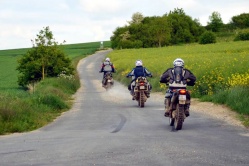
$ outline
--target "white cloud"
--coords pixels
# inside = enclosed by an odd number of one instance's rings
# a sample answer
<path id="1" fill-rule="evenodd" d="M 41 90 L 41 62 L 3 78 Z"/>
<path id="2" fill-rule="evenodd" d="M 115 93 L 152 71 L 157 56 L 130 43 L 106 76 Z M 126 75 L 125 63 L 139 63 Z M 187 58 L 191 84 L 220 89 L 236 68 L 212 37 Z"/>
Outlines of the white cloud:
<path id="1" fill-rule="evenodd" d="M 104 14 L 105 13 L 112 13 L 117 12 L 122 9 L 122 6 L 125 5 L 122 1 L 112 0 L 104 0 L 106 1 L 100 0 L 96 0 L 92 1 L 86 0 L 80 0 L 81 7 L 82 7 L 84 11 L 92 13 Z"/>
<path id="2" fill-rule="evenodd" d="M 30 47 L 32 46 L 30 40 L 34 38 L 43 27 L 49 26 L 53 33 L 55 38 L 59 42 L 66 40 L 68 44 L 75 43 L 79 43 L 97 41 L 110 40 L 113 31 L 118 27 L 124 26 L 127 22 L 131 20 L 132 14 L 139 12 L 146 16 L 161 16 L 177 8 L 183 8 L 186 14 L 194 18 L 199 18 L 200 22 L 204 25 L 206 24 L 212 12 L 216 11 L 220 13 L 224 23 L 228 23 L 232 16 L 238 15 L 244 12 L 248 12 L 249 0 L 208 0 L 176 0 L 172 1 L 166 0 L 159 0 L 155 1 L 147 0 L 67 0 L 21 0 L 0 0 L 0 50 L 3 49 Z"/>

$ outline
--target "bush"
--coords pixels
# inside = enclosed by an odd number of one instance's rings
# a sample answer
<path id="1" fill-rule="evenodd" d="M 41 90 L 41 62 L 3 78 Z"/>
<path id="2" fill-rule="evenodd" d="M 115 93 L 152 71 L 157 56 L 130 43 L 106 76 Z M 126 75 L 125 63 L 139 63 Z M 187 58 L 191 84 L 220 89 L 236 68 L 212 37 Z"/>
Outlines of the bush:
<path id="1" fill-rule="evenodd" d="M 234 41 L 242 41 L 249 40 L 249 30 L 246 30 L 239 32 L 237 36 L 235 37 Z"/>
<path id="2" fill-rule="evenodd" d="M 55 111 L 69 108 L 67 104 L 59 97 L 55 95 L 51 94 L 45 94 L 43 95 L 38 95 L 38 96 L 35 101 L 36 102 L 40 104 L 44 104 L 45 105 L 48 107 L 52 108 L 53 111 L 55 108 Z"/>
<path id="3" fill-rule="evenodd" d="M 205 44 L 216 43 L 216 36 L 213 32 L 209 31 L 207 31 L 203 33 L 200 37 L 199 44 Z"/>
<path id="4" fill-rule="evenodd" d="M 121 48 L 124 49 L 138 48 L 142 48 L 143 44 L 143 42 L 139 40 L 132 41 L 128 40 L 125 40 L 121 42 Z"/>

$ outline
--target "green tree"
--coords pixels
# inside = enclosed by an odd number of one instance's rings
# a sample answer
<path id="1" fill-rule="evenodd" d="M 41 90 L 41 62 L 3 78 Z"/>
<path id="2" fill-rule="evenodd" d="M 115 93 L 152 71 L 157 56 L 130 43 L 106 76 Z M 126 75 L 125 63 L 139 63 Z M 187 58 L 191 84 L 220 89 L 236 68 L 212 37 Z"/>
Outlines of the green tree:
<path id="1" fill-rule="evenodd" d="M 118 49 L 122 49 L 122 41 L 126 40 L 126 37 L 127 39 L 129 34 L 128 29 L 128 27 L 126 26 L 124 27 L 120 27 L 116 28 L 116 29 L 113 33 L 113 34 L 110 38 L 111 42 L 111 46 L 114 50 L 115 48 Z"/>
<path id="2" fill-rule="evenodd" d="M 207 44 L 216 43 L 216 36 L 214 32 L 210 31 L 207 31 L 203 33 L 200 37 L 199 44 Z"/>
<path id="3" fill-rule="evenodd" d="M 137 12 L 132 15 L 132 20 L 130 21 L 127 22 L 131 25 L 132 24 L 140 24 L 144 18 L 143 14 L 139 12 Z"/>
<path id="4" fill-rule="evenodd" d="M 242 13 L 242 14 L 235 16 L 232 17 L 232 23 L 235 27 L 242 28 L 248 28 L 249 26 L 249 13 Z"/>
<path id="5" fill-rule="evenodd" d="M 135 13 L 132 18 L 132 21 L 128 22 L 130 24 L 124 27 L 118 28 L 113 32 L 113 36 L 111 38 L 112 44 L 112 48 L 137 48 L 141 47 L 145 48 L 152 47 L 159 47 L 174 44 L 185 43 L 198 42 L 199 36 L 203 33 L 205 29 L 201 26 L 198 20 L 192 20 L 192 18 L 184 13 L 183 9 L 175 9 L 174 11 L 164 15 L 162 17 L 158 16 L 148 17 L 143 17 L 141 13 Z"/>
<path id="6" fill-rule="evenodd" d="M 209 16 L 209 22 L 207 22 L 207 29 L 212 31 L 215 32 L 220 32 L 224 24 L 223 23 L 220 13 L 216 12 L 213 12 L 211 16 Z"/>
<path id="7" fill-rule="evenodd" d="M 53 37 L 53 35 L 52 31 L 50 31 L 49 27 L 45 27 L 44 29 L 40 31 L 36 38 L 33 42 L 33 46 L 22 58 L 18 60 L 18 64 L 17 69 L 19 72 L 18 80 L 18 84 L 21 86 L 25 86 L 45 78 L 46 77 L 55 77 L 62 73 L 68 75 L 72 74 L 73 72 L 73 68 L 71 64 L 71 61 L 60 48 L 57 43 Z"/>
<path id="8" fill-rule="evenodd" d="M 186 15 L 183 9 L 182 9 L 176 8 L 178 9 L 174 9 L 174 11 L 169 11 L 171 12 L 167 15 L 166 13 L 166 16 L 168 16 L 168 22 L 170 23 L 172 31 L 171 32 L 171 44 L 188 43 L 190 43 L 198 41 L 198 37 L 203 33 L 204 29 L 204 28 L 201 27 L 200 23 L 196 20 L 192 20 L 192 18 L 190 16 Z"/>
<path id="9" fill-rule="evenodd" d="M 164 17 L 152 17 L 150 18 L 150 22 L 148 26 L 148 32 L 151 36 L 152 42 L 153 42 L 155 46 L 160 47 L 163 45 L 168 45 L 170 41 L 171 37 L 170 32 L 171 34 L 171 28 L 169 24 L 166 16 L 162 16 Z"/>

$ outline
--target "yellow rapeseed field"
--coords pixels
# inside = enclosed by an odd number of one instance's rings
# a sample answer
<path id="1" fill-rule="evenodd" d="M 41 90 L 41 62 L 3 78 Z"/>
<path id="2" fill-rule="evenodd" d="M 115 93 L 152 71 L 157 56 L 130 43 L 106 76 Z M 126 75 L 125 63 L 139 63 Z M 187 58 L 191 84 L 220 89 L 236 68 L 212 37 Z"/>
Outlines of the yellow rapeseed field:
<path id="1" fill-rule="evenodd" d="M 177 58 L 182 58 L 185 62 L 185 67 L 193 72 L 197 78 L 196 85 L 191 89 L 193 94 L 197 96 L 206 95 L 211 95 L 220 90 L 228 89 L 228 88 L 236 86 L 249 86 L 249 41 L 240 41 L 238 42 L 227 42 L 203 45 L 196 44 L 177 46 L 173 46 L 158 48 L 139 49 L 115 50 L 108 55 L 115 66 L 117 70 L 116 78 L 122 82 L 126 83 L 128 82 L 125 76 L 135 65 L 135 60 L 141 59 L 145 67 L 152 72 L 153 76 L 150 80 L 153 86 L 154 91 L 163 91 L 166 89 L 166 85 L 159 83 L 159 79 L 162 73 L 168 68 L 173 66 L 172 62 Z"/>

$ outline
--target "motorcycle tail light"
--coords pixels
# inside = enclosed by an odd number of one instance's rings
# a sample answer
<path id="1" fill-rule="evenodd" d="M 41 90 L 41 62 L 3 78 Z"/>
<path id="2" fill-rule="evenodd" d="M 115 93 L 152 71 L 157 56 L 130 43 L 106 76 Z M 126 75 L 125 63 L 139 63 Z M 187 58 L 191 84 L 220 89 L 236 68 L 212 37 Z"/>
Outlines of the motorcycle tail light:
<path id="1" fill-rule="evenodd" d="M 186 94 L 186 90 L 184 89 L 182 89 L 178 92 L 181 94 Z"/>
<path id="2" fill-rule="evenodd" d="M 144 82 L 141 82 L 138 84 L 143 85 L 144 85 Z"/>

